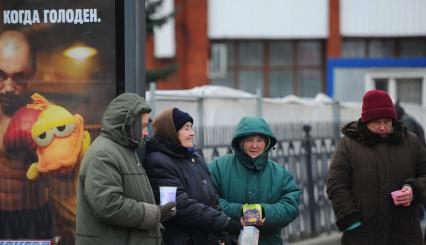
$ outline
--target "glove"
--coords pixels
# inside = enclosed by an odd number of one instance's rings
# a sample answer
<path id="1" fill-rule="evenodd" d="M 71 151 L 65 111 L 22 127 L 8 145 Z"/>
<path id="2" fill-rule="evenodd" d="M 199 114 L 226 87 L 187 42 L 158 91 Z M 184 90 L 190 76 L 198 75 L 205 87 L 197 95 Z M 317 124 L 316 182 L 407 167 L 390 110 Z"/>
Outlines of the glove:
<path id="1" fill-rule="evenodd" d="M 176 210 L 176 202 L 169 202 L 163 205 L 159 206 L 161 215 L 161 222 L 162 222 L 166 221 L 175 216 L 177 211 Z"/>
<path id="2" fill-rule="evenodd" d="M 359 221 L 358 221 L 354 223 L 347 228 L 346 227 L 345 231 L 349 231 L 354 229 L 362 225 L 363 224 Z"/>
<path id="3" fill-rule="evenodd" d="M 237 236 L 239 235 L 243 227 L 242 226 L 240 223 L 233 220 L 230 220 L 230 221 L 226 227 L 225 228 L 225 229 L 230 235 Z"/>
<path id="4" fill-rule="evenodd" d="M 36 144 L 33 140 L 31 134 L 31 130 L 34 123 L 38 118 L 41 111 L 25 107 L 22 107 L 12 116 L 5 133 L 3 140 L 4 147 L 7 155 L 11 158 L 18 157 L 19 153 L 23 152 L 35 157 Z"/>

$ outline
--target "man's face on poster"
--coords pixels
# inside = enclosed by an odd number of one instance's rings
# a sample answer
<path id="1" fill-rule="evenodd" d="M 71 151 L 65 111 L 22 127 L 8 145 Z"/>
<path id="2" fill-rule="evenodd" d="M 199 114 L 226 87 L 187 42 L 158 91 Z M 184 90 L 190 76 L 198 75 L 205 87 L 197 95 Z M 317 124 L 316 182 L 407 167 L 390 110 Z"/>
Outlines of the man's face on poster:
<path id="1" fill-rule="evenodd" d="M 23 105 L 25 100 L 24 96 L 27 89 L 29 80 L 32 78 L 33 73 L 30 56 L 30 49 L 28 43 L 24 39 L 22 40 L 18 38 L 6 41 L 0 41 L 0 101 L 2 112 L 11 117 L 17 109 Z"/>

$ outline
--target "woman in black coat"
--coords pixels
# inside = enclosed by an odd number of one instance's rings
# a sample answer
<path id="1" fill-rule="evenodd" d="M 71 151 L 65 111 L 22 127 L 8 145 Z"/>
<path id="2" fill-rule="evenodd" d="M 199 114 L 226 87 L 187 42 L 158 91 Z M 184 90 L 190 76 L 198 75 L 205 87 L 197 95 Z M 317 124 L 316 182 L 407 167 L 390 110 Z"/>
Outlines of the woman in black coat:
<path id="1" fill-rule="evenodd" d="M 390 95 L 382 90 L 369 90 L 363 97 L 361 118 L 344 126 L 342 132 L 344 136 L 340 141 L 333 156 L 328 173 L 327 188 L 327 193 L 336 215 L 336 225 L 343 233 L 341 240 L 341 245 L 423 245 L 422 234 L 419 219 L 419 206 L 425 200 L 426 172 L 426 151 L 416 136 L 407 130 L 401 122 L 396 121 L 396 115 Z M 396 191 L 400 192 L 398 195 L 390 194 Z"/>
<path id="2" fill-rule="evenodd" d="M 173 186 L 177 187 L 176 201 L 177 205 L 177 213 L 175 217 L 164 223 L 166 230 L 164 234 L 164 241 L 166 245 L 201 244 L 205 245 L 216 244 L 228 234 L 237 236 L 242 228 L 240 223 L 232 220 L 222 212 L 216 209 L 217 205 L 216 196 L 206 164 L 202 156 L 197 153 L 197 149 L 193 147 L 194 132 L 192 128 L 193 120 L 189 114 L 176 108 L 171 108 L 160 113 L 153 122 L 154 136 L 147 143 L 147 149 L 145 161 L 145 168 L 151 183 L 157 203 L 159 202 L 159 186 Z"/>

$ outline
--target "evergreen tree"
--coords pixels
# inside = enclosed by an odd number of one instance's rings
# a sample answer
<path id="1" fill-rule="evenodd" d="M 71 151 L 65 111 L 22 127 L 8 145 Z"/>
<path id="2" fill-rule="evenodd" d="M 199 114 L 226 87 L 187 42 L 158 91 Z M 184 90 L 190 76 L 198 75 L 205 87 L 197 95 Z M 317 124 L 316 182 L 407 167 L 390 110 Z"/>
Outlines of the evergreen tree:
<path id="1" fill-rule="evenodd" d="M 163 16 L 158 16 L 157 12 L 159 7 L 163 4 L 163 0 L 146 0 L 145 5 L 146 27 L 147 36 L 152 35 L 155 27 L 160 27 L 164 24 L 171 18 L 173 18 L 175 13 L 173 12 Z M 164 67 L 156 69 L 151 69 L 146 71 L 146 81 L 147 83 L 155 81 L 156 83 L 159 79 L 163 79 L 174 73 L 177 70 L 178 66 L 176 63 L 173 63 Z"/>

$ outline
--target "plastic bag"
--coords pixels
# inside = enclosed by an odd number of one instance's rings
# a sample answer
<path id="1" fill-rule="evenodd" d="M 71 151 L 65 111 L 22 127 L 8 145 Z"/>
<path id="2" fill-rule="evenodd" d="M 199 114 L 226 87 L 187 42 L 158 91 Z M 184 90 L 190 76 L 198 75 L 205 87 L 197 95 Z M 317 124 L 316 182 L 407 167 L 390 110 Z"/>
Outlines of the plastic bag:
<path id="1" fill-rule="evenodd" d="M 258 245 L 259 239 L 259 230 L 254 226 L 244 226 L 238 238 L 238 245 Z"/>

